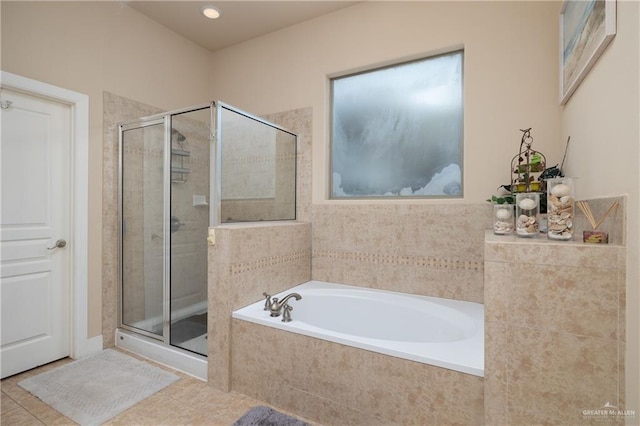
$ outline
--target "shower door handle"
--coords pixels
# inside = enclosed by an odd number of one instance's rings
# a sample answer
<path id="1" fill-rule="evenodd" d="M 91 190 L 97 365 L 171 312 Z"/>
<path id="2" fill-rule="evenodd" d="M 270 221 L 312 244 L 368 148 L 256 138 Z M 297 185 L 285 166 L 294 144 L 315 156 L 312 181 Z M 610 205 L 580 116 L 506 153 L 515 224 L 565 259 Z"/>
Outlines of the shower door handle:
<path id="1" fill-rule="evenodd" d="M 63 248 L 67 245 L 66 240 L 62 239 L 58 239 L 53 247 L 48 247 L 47 250 L 53 250 L 57 248 Z"/>

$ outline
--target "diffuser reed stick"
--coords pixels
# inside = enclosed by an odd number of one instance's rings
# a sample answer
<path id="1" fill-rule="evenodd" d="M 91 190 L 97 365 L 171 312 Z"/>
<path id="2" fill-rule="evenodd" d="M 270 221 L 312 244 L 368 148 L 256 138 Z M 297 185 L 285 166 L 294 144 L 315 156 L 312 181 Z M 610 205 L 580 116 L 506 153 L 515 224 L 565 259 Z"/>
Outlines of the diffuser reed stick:
<path id="1" fill-rule="evenodd" d="M 588 203 L 584 201 L 579 201 L 575 203 L 585 215 L 591 226 L 594 231 L 598 229 L 598 228 L 609 214 L 619 206 L 617 201 L 613 203 L 600 219 L 600 220 L 596 221 Z"/>
<path id="2" fill-rule="evenodd" d="M 596 222 L 590 207 L 587 202 L 583 201 L 579 201 L 575 203 L 585 215 L 590 224 L 595 231 L 596 228 Z"/>
<path id="3" fill-rule="evenodd" d="M 604 214 L 601 219 L 597 222 L 594 228 L 594 230 L 598 228 L 609 214 L 618 207 L 618 203 L 616 200 Z"/>

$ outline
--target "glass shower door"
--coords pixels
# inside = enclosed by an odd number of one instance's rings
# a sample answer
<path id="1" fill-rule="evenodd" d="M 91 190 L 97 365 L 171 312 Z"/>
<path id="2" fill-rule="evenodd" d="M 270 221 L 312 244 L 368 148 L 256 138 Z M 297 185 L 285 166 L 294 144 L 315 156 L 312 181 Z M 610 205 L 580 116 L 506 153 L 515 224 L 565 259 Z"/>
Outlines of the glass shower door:
<path id="1" fill-rule="evenodd" d="M 171 114 L 171 200 L 170 213 L 171 217 L 170 242 L 170 328 L 169 333 L 171 345 L 202 355 L 207 355 L 207 243 L 206 239 L 209 225 L 210 184 L 211 108 L 207 107 Z"/>
<path id="2" fill-rule="evenodd" d="M 122 324 L 150 337 L 163 337 L 163 329 L 164 207 L 164 186 L 165 128 L 164 119 L 133 125 L 121 129 L 121 220 L 121 320 Z"/>
<path id="3" fill-rule="evenodd" d="M 119 327 L 158 340 L 158 346 L 177 348 L 207 357 L 208 228 L 223 222 L 232 222 L 295 219 L 296 136 L 271 123 L 221 103 L 212 103 L 145 118 L 120 126 L 120 209 L 121 217 Z"/>

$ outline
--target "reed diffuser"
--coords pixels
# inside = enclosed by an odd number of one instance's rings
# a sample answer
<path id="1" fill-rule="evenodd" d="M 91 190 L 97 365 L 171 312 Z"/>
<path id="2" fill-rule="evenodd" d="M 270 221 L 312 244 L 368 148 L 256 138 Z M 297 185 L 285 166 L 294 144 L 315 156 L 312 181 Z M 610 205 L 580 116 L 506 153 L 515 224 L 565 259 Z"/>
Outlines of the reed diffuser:
<path id="1" fill-rule="evenodd" d="M 599 220 L 596 220 L 589 205 L 586 201 L 578 201 L 576 204 L 580 210 L 584 213 L 588 221 L 592 228 L 592 231 L 583 231 L 583 241 L 586 243 L 608 243 L 608 233 L 598 230 L 599 227 L 610 213 L 614 211 L 618 207 L 619 203 L 617 201 L 612 204 Z"/>

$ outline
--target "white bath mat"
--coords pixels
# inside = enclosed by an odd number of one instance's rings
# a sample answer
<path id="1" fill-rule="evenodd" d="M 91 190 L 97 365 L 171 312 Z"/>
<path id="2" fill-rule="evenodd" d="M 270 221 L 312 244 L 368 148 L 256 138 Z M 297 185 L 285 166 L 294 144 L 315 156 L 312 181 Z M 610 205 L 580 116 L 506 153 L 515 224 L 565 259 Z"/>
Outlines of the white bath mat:
<path id="1" fill-rule="evenodd" d="M 83 426 L 98 425 L 120 413 L 179 379 L 178 376 L 113 350 L 108 349 L 96 354 L 76 361 L 19 382 L 19 386 L 30 392 L 61 413 Z"/>

